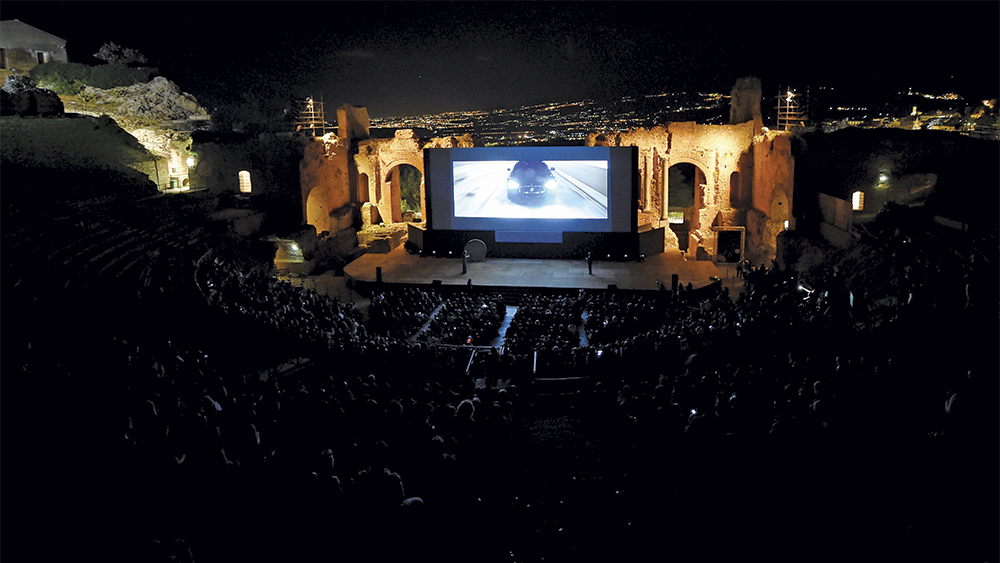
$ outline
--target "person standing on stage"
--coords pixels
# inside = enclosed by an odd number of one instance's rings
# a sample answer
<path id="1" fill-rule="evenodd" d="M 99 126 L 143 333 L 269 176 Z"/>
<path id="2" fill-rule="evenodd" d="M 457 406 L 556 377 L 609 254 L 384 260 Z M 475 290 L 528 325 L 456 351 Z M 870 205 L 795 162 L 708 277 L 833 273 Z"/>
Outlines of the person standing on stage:
<path id="1" fill-rule="evenodd" d="M 593 257 L 592 252 L 588 251 L 587 255 L 586 256 L 588 267 L 588 271 L 589 275 L 593 275 Z"/>
<path id="2" fill-rule="evenodd" d="M 467 274 L 468 268 L 468 262 L 469 254 L 467 250 L 463 250 L 462 265 L 462 274 Z"/>

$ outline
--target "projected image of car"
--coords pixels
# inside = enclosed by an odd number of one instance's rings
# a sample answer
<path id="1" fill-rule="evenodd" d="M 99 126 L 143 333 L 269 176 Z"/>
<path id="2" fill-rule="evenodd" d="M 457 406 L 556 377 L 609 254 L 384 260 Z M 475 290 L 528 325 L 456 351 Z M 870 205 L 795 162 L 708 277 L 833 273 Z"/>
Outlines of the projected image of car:
<path id="1" fill-rule="evenodd" d="M 528 202 L 542 202 L 549 201 L 554 197 L 557 183 L 553 174 L 554 168 L 550 168 L 543 161 L 519 161 L 511 170 L 507 183 L 507 194 L 509 199 L 515 203 Z"/>

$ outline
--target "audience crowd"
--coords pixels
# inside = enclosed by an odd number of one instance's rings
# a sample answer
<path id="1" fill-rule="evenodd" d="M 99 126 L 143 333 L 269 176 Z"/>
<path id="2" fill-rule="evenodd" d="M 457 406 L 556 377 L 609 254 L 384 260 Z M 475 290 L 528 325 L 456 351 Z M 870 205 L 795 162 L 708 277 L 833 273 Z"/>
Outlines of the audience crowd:
<path id="1" fill-rule="evenodd" d="M 522 297 L 517 310 L 505 334 L 505 345 L 513 351 L 536 350 L 563 350 L 578 347 L 580 343 L 579 330 L 581 324 L 584 302 L 581 296 L 552 296 L 527 294 Z"/>
<path id="2" fill-rule="evenodd" d="M 436 309 L 443 301 L 435 291 L 425 291 L 411 286 L 399 289 L 381 289 L 373 293 L 368 311 L 368 327 L 373 333 L 397 339 L 405 339 L 412 336 L 428 322 Z"/>
<path id="3" fill-rule="evenodd" d="M 506 315 L 506 306 L 503 297 L 498 294 L 483 294 L 467 295 L 457 294 L 445 300 L 441 307 L 433 317 L 421 339 L 432 343 L 483 346 L 491 345 L 498 336 L 501 324 Z"/>
<path id="4" fill-rule="evenodd" d="M 208 255 L 199 262 L 195 276 L 210 315 L 284 343 L 305 342 L 289 361 L 289 352 L 274 354 L 272 364 L 239 363 L 241 351 L 184 346 L 170 340 L 152 343 L 118 335 L 112 344 L 121 369 L 131 374 L 126 441 L 134 454 L 136 473 L 169 485 L 159 489 L 157 501 L 166 505 L 208 494 L 227 507 L 235 527 L 288 514 L 301 503 L 322 505 L 322 518 L 288 517 L 281 525 L 306 527 L 403 525 L 415 534 L 427 531 L 428 515 L 466 511 L 476 515 L 477 506 L 507 506 L 527 491 L 516 475 L 524 475 L 535 376 L 581 376 L 590 382 L 577 407 L 589 413 L 605 443 L 622 458 L 669 447 L 688 454 L 705 455 L 705 445 L 735 438 L 802 445 L 821 440 L 969 440 L 995 417 L 996 366 L 982 350 L 950 354 L 966 342 L 948 323 L 966 320 L 967 282 L 940 283 L 955 257 L 910 251 L 912 240 L 894 232 L 882 239 L 890 256 L 902 257 L 915 267 L 901 267 L 890 259 L 879 287 L 860 287 L 861 277 L 832 269 L 826 277 L 808 281 L 772 266 L 744 269 L 745 288 L 736 300 L 719 291 L 640 292 L 606 291 L 553 295 L 522 294 L 502 348 L 479 347 L 495 338 L 506 309 L 503 297 L 469 290 L 444 299 L 432 290 L 413 288 L 376 291 L 367 318 L 355 307 L 275 280 L 268 268 L 230 256 Z M 477 534 L 472 520 L 459 533 Z"/>

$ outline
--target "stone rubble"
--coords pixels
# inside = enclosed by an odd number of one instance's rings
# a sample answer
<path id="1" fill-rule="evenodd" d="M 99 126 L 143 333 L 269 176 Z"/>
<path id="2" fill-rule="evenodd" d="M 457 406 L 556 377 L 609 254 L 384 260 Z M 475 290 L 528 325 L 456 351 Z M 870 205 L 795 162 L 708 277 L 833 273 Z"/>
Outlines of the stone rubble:
<path id="1" fill-rule="evenodd" d="M 19 75 L 8 75 L 0 89 L 0 115 L 16 115 L 21 117 L 58 115 L 64 113 L 64 106 L 60 98 L 52 90 L 38 88 L 30 77 Z"/>
<path id="2" fill-rule="evenodd" d="M 157 77 L 147 83 L 104 90 L 88 86 L 80 96 L 98 103 L 119 103 L 115 116 L 125 120 L 149 123 L 154 122 L 164 122 L 188 119 L 192 116 L 207 116 L 207 112 L 193 96 L 182 91 L 175 83 L 162 77 Z"/>

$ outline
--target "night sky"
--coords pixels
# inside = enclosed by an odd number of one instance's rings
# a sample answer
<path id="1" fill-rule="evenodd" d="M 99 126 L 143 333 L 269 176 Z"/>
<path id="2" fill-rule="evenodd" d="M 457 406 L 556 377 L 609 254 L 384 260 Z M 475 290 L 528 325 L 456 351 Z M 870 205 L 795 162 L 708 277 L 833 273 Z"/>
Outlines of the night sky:
<path id="1" fill-rule="evenodd" d="M 933 93 L 955 92 L 974 100 L 1000 94 L 1000 2 L 843 3 L 659 2 L 365 2 L 22 2 L 6 0 L 0 8 L 0 18 L 19 20 L 66 39 L 71 62 L 99 64 L 91 55 L 107 40 L 139 50 L 166 76 L 212 111 L 214 106 L 256 96 L 283 102 L 292 96 L 313 95 L 332 107 L 345 103 L 366 106 L 373 117 L 509 107 L 553 101 L 601 100 L 669 91 L 714 91 L 727 94 L 739 76 L 761 77 L 765 95 L 783 85 L 836 87 L 863 92 L 912 88 Z"/>

